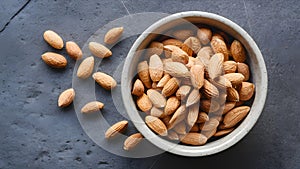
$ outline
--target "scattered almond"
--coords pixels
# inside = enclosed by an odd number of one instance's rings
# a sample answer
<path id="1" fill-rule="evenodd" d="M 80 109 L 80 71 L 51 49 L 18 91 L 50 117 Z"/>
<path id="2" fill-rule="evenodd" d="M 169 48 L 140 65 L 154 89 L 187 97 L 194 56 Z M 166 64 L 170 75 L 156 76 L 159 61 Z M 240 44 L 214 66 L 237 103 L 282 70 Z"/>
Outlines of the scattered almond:
<path id="1" fill-rule="evenodd" d="M 82 57 L 82 52 L 80 48 L 76 43 L 72 41 L 68 41 L 67 43 L 66 41 L 66 50 L 68 54 L 72 59 L 77 60 L 81 59 Z"/>
<path id="2" fill-rule="evenodd" d="M 105 138 L 108 139 L 115 137 L 118 133 L 121 133 L 125 131 L 128 125 L 128 121 L 125 120 L 123 121 L 118 122 L 113 125 L 108 129 L 107 130 L 105 133 Z"/>
<path id="3" fill-rule="evenodd" d="M 67 61 L 65 57 L 59 54 L 52 52 L 48 52 L 44 53 L 41 57 L 44 62 L 48 65 L 54 68 L 65 68 L 67 64 Z"/>
<path id="4" fill-rule="evenodd" d="M 120 38 L 123 32 L 124 28 L 122 27 L 117 27 L 110 29 L 105 35 L 104 39 L 104 43 L 111 45 L 117 42 Z"/>
<path id="5" fill-rule="evenodd" d="M 101 109 L 103 109 L 104 105 L 102 102 L 97 101 L 94 101 L 90 102 L 84 105 L 81 110 L 82 113 L 92 113 L 97 111 Z"/>
<path id="6" fill-rule="evenodd" d="M 61 107 L 66 107 L 70 105 L 73 101 L 75 97 L 75 92 L 73 88 L 69 88 L 71 89 L 68 89 L 62 92 L 59 97 L 58 100 L 58 106 Z"/>
<path id="7" fill-rule="evenodd" d="M 45 41 L 51 46 L 56 49 L 62 49 L 64 45 L 63 39 L 55 32 L 51 30 L 48 30 L 44 32 L 43 36 Z"/>
<path id="8" fill-rule="evenodd" d="M 138 133 L 136 133 L 131 135 L 124 141 L 124 145 L 123 149 L 128 151 L 134 148 L 141 142 L 143 138 L 142 134 Z"/>
<path id="9" fill-rule="evenodd" d="M 90 42 L 89 44 L 89 48 L 92 54 L 100 58 L 106 58 L 111 56 L 112 54 L 112 53 L 108 48 L 101 44 L 96 42 Z"/>
<path id="10" fill-rule="evenodd" d="M 92 56 L 85 58 L 81 63 L 78 68 L 77 71 L 77 77 L 82 78 L 80 79 L 85 79 L 89 77 L 92 73 L 94 68 L 94 57 Z"/>
<path id="11" fill-rule="evenodd" d="M 117 82 L 114 79 L 114 78 L 107 74 L 102 72 L 97 72 L 93 74 L 93 77 L 96 82 L 105 89 L 108 90 L 110 90 L 116 87 L 117 86 Z"/>

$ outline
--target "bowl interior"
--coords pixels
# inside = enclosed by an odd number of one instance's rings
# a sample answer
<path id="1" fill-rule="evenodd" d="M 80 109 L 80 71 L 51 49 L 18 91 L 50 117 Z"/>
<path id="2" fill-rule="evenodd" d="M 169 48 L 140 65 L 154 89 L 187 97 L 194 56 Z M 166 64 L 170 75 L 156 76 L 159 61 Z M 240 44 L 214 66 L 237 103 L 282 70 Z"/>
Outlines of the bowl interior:
<path id="1" fill-rule="evenodd" d="M 234 144 L 247 134 L 254 125 L 262 111 L 266 96 L 267 86 L 267 74 L 264 61 L 259 49 L 250 36 L 240 27 L 231 21 L 221 16 L 209 13 L 196 11 L 192 11 L 188 12 L 185 12 L 174 14 L 162 19 L 151 26 L 137 39 L 130 51 L 126 59 L 123 70 L 122 83 L 122 94 L 126 110 L 129 116 L 136 127 L 150 142 L 162 149 L 179 155 L 188 156 L 202 156 L 216 153 L 226 149 Z M 225 32 L 242 43 L 247 51 L 248 55 L 248 59 L 247 61 L 251 70 L 252 81 L 256 86 L 255 97 L 252 104 L 250 113 L 248 115 L 240 125 L 231 133 L 215 141 L 210 142 L 202 146 L 189 146 L 176 144 L 161 138 L 154 134 L 146 125 L 143 119 L 139 114 L 130 92 L 132 88 L 132 81 L 137 73 L 136 67 L 142 57 L 142 52 L 145 47 L 158 36 L 164 35 L 169 30 L 180 25 L 187 26 L 192 29 L 197 28 L 196 24 L 204 24 Z"/>

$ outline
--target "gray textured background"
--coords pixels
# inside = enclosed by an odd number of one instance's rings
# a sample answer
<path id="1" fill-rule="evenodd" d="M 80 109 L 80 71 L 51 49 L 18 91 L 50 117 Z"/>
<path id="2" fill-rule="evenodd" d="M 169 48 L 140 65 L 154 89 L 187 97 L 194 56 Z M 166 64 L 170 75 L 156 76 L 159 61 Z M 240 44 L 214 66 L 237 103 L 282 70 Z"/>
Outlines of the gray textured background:
<path id="1" fill-rule="evenodd" d="M 300 169 L 300 146 L 299 81 L 300 13 L 299 9 L 300 1 L 296 0 L 284 1 L 277 0 L 261 2 L 260 0 L 254 0 L 194 1 L 190 0 L 160 1 L 156 0 L 146 1 L 123 0 L 130 13 L 149 12 L 158 12 L 173 13 L 190 10 L 198 10 L 216 13 L 226 17 L 240 25 L 254 38 L 261 50 L 265 59 L 269 75 L 269 89 L 265 108 L 257 124 L 245 138 L 233 147 L 219 154 L 207 157 L 197 158 L 185 158 L 167 153 L 146 159 L 132 159 L 119 157 L 105 151 L 93 143 L 83 131 L 72 108 L 60 109 L 56 106 L 59 93 L 65 89 L 71 87 L 72 72 L 75 62 L 69 59 L 69 63 L 66 70 L 55 70 L 50 68 L 41 61 L 40 56 L 44 51 L 54 51 L 42 40 L 42 33 L 48 29 L 53 29 L 60 33 L 65 40 L 74 40 L 81 46 L 97 30 L 108 22 L 128 14 L 121 1 L 101 0 L 87 0 L 83 1 L 67 0 L 33 0 L 29 1 L 21 0 L 0 0 L 0 75 L 1 79 L 0 86 L 0 137 L 0 168 L 112 168 L 116 169 L 127 168 L 139 169 L 146 168 L 181 168 L 189 166 L 196 166 L 200 168 L 217 168 Z M 114 57 L 125 57 L 136 37 L 121 42 L 114 50 Z M 97 92 L 104 96 L 111 95 L 100 88 L 96 88 Z M 112 114 L 116 110 L 112 108 L 105 113 Z M 104 102 L 109 104 L 111 98 L 105 97 Z M 114 58 L 107 62 L 114 63 Z M 108 119 L 115 116 L 107 115 Z M 64 50 L 60 53 L 65 54 Z"/>

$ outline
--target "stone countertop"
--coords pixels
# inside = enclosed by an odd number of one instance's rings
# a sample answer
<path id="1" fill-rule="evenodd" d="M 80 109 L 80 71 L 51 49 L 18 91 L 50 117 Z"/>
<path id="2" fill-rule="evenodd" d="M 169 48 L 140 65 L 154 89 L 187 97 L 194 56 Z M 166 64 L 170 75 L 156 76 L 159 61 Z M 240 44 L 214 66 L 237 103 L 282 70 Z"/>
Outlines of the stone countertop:
<path id="1" fill-rule="evenodd" d="M 276 168 L 285 169 L 300 169 L 300 106 L 299 102 L 300 90 L 299 62 L 300 32 L 300 1 L 294 0 L 286 1 L 276 0 L 272 1 L 248 0 L 201 1 L 185 0 L 166 1 L 104 0 L 99 1 L 93 0 L 78 1 L 70 0 L 63 1 L 59 0 L 11 0 L 0 2 L 0 49 L 1 53 L 0 70 L 1 83 L 0 88 L 1 109 L 0 128 L 0 168 L 54 168 L 111 168 L 115 169 L 130 168 L 135 169 L 150 168 L 154 169 L 165 168 L 183 168 L 187 166 L 198 166 L 202 168 L 215 168 L 272 169 Z M 188 158 L 166 153 L 153 157 L 141 159 L 135 159 L 120 157 L 110 153 L 97 146 L 85 133 L 79 123 L 73 108 L 60 109 L 56 106 L 59 93 L 63 90 L 70 87 L 75 62 L 68 58 L 69 64 L 65 70 L 55 70 L 50 68 L 41 61 L 40 55 L 47 51 L 54 51 L 43 40 L 42 35 L 45 30 L 52 29 L 60 33 L 64 39 L 76 41 L 80 46 L 98 29 L 109 22 L 126 15 L 144 12 L 156 12 L 173 13 L 190 10 L 197 10 L 217 13 L 230 19 L 245 29 L 253 38 L 261 49 L 267 66 L 269 81 L 268 96 L 263 113 L 255 126 L 245 138 L 237 144 L 224 152 L 212 156 L 195 158 Z M 125 58 L 136 37 L 123 40 L 114 50 L 120 58 Z M 97 88 L 96 92 L 102 92 L 104 96 L 109 96 L 109 93 Z M 111 100 L 110 96 L 102 101 L 108 104 Z M 116 111 L 112 108 L 106 111 Z M 61 54 L 67 54 L 62 50 Z"/>

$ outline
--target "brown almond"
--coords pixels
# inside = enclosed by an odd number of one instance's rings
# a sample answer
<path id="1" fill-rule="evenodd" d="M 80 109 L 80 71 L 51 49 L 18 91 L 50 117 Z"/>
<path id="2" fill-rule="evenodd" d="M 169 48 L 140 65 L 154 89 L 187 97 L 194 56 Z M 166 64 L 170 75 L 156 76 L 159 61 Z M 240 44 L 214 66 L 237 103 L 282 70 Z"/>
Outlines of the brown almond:
<path id="1" fill-rule="evenodd" d="M 153 130 L 153 131 L 161 136 L 167 136 L 168 134 L 167 128 L 163 122 L 158 118 L 153 116 L 146 116 L 145 119 L 145 121 L 148 127 Z"/>
<path id="2" fill-rule="evenodd" d="M 130 135 L 124 142 L 124 144 L 123 149 L 128 151 L 134 148 L 142 141 L 143 137 L 141 133 L 137 133 Z"/>
<path id="3" fill-rule="evenodd" d="M 152 107 L 152 103 L 148 96 L 145 94 L 144 94 L 138 98 L 137 101 L 137 105 L 141 111 L 142 110 L 144 112 L 145 112 L 149 111 Z"/>
<path id="4" fill-rule="evenodd" d="M 174 131 L 170 130 L 172 131 L 168 131 L 168 136 L 167 137 L 171 140 L 179 140 L 179 138 L 178 134 Z"/>
<path id="5" fill-rule="evenodd" d="M 255 85 L 253 83 L 247 82 L 242 82 L 242 86 L 240 90 L 239 89 L 239 94 L 240 100 L 245 101 L 247 101 L 251 99 L 254 93 L 255 89 Z"/>
<path id="6" fill-rule="evenodd" d="M 186 133 L 186 126 L 184 122 L 182 122 L 178 124 L 172 129 L 178 134 L 183 135 L 187 134 Z"/>
<path id="7" fill-rule="evenodd" d="M 204 45 L 208 44 L 211 40 L 212 36 L 212 31 L 210 29 L 206 28 L 199 28 L 197 32 L 197 35 L 201 43 Z"/>
<path id="8" fill-rule="evenodd" d="M 66 50 L 68 54 L 72 59 L 77 60 L 81 59 L 82 57 L 82 52 L 80 48 L 76 43 L 72 41 L 68 41 L 67 43 L 66 41 Z"/>
<path id="9" fill-rule="evenodd" d="M 223 113 L 221 114 L 226 114 L 227 113 L 235 107 L 236 103 L 237 102 L 226 102 L 224 106 Z"/>
<path id="10" fill-rule="evenodd" d="M 200 93 L 198 89 L 193 89 L 195 90 L 192 90 L 187 99 L 186 106 L 187 107 L 188 107 L 198 102 L 199 102 L 201 95 L 200 97 Z"/>
<path id="11" fill-rule="evenodd" d="M 138 74 L 139 77 L 141 81 L 142 81 L 146 88 L 151 88 L 152 86 L 152 84 L 149 72 L 149 67 L 147 61 L 143 61 L 139 63 L 137 68 Z"/>
<path id="12" fill-rule="evenodd" d="M 215 80 L 210 80 L 211 83 L 218 88 L 222 89 L 227 88 L 231 88 L 232 86 L 231 82 L 229 80 L 222 76 L 220 76 L 214 79 Z"/>
<path id="13" fill-rule="evenodd" d="M 217 97 L 219 96 L 219 92 L 217 88 L 207 80 L 205 78 L 203 88 L 203 95 L 204 93 L 207 97 L 211 98 L 212 97 Z"/>
<path id="14" fill-rule="evenodd" d="M 80 79 L 85 79 L 89 77 L 92 73 L 94 69 L 94 57 L 92 56 L 85 58 L 80 64 L 77 70 L 77 77 L 82 78 Z"/>
<path id="15" fill-rule="evenodd" d="M 197 54 L 197 58 L 204 58 L 208 60 L 209 60 L 214 53 L 211 47 L 207 46 L 206 46 L 202 48 L 201 48 Z"/>
<path id="16" fill-rule="evenodd" d="M 168 129 L 172 129 L 175 125 L 179 123 L 183 120 L 185 119 L 186 113 L 186 107 L 185 105 L 181 105 L 175 112 L 171 118 L 168 125 Z"/>
<path id="17" fill-rule="evenodd" d="M 92 113 L 97 111 L 101 109 L 103 109 L 104 105 L 102 102 L 97 101 L 94 101 L 90 102 L 84 105 L 81 110 L 82 113 Z"/>
<path id="18" fill-rule="evenodd" d="M 155 54 L 160 55 L 163 53 L 163 48 L 164 44 L 160 42 L 154 41 L 152 42 L 151 42 L 147 49 L 147 56 L 151 56 Z"/>
<path id="19" fill-rule="evenodd" d="M 194 35 L 192 34 L 194 34 L 192 30 L 186 29 L 180 29 L 182 30 L 177 30 L 173 32 L 173 35 L 175 38 L 183 41 L 187 39 L 189 37 Z"/>
<path id="20" fill-rule="evenodd" d="M 178 100 L 185 100 L 189 93 L 191 89 L 191 87 L 187 85 L 182 85 L 184 86 L 180 86 L 176 93 L 176 98 L 177 96 Z"/>
<path id="21" fill-rule="evenodd" d="M 234 40 L 231 45 L 230 49 L 233 59 L 237 62 L 245 62 L 246 58 L 246 52 L 243 46 L 238 40 Z"/>
<path id="22" fill-rule="evenodd" d="M 199 127 L 198 124 L 194 124 L 190 129 L 189 132 L 198 132 L 199 131 Z"/>
<path id="23" fill-rule="evenodd" d="M 89 49 L 93 55 L 94 55 L 100 58 L 106 58 L 111 56 L 112 54 L 112 53 L 108 48 L 101 44 L 96 42 L 90 42 L 89 45 Z"/>
<path id="24" fill-rule="evenodd" d="M 248 65 L 244 63 L 237 63 L 237 72 L 242 74 L 245 78 L 244 77 L 244 81 L 248 81 L 250 76 L 250 71 Z"/>
<path id="25" fill-rule="evenodd" d="M 173 45 L 179 47 L 183 46 L 181 45 L 184 43 L 179 40 L 175 39 L 168 39 L 163 41 L 162 42 L 164 46 L 171 45 Z"/>
<path id="26" fill-rule="evenodd" d="M 180 48 L 176 46 L 170 45 L 166 45 L 168 46 L 164 46 L 164 50 L 166 50 L 170 52 L 171 53 L 171 57 L 174 62 L 179 62 L 185 64 L 189 63 L 188 62 L 189 56 L 185 51 Z"/>
<path id="27" fill-rule="evenodd" d="M 225 61 L 223 64 L 224 72 L 225 74 L 230 73 L 235 73 L 237 69 L 237 63 L 234 61 Z"/>
<path id="28" fill-rule="evenodd" d="M 217 131 L 214 135 L 216 137 L 220 137 L 228 134 L 234 130 L 234 128 L 228 128 L 230 129 L 221 130 Z"/>
<path id="29" fill-rule="evenodd" d="M 117 85 L 117 83 L 114 78 L 107 74 L 102 72 L 97 72 L 93 74 L 93 77 L 96 82 L 105 89 L 108 90 L 110 90 L 116 87 Z"/>
<path id="30" fill-rule="evenodd" d="M 56 49 L 62 49 L 64 45 L 63 39 L 55 32 L 51 30 L 48 30 L 44 32 L 43 36 L 45 41 L 51 46 Z"/>
<path id="31" fill-rule="evenodd" d="M 203 110 L 203 111 L 208 113 L 212 112 L 216 112 L 220 107 L 220 105 L 218 104 L 219 103 L 213 100 L 201 100 L 200 105 L 201 110 Z"/>
<path id="32" fill-rule="evenodd" d="M 173 78 L 170 79 L 163 88 L 162 91 L 163 96 L 168 97 L 175 93 L 179 87 L 180 81 L 177 79 L 173 77 Z"/>
<path id="33" fill-rule="evenodd" d="M 166 126 L 168 125 L 171 118 L 171 117 L 172 116 L 168 115 L 162 118 L 161 119 Z"/>
<path id="34" fill-rule="evenodd" d="M 197 122 L 199 113 L 199 101 L 198 104 L 195 104 L 189 107 L 188 116 L 187 114 L 187 118 L 186 122 L 187 120 L 187 125 L 191 127 Z"/>
<path id="35" fill-rule="evenodd" d="M 58 106 L 61 107 L 66 107 L 70 105 L 73 101 L 75 97 L 75 92 L 73 88 L 69 88 L 71 89 L 68 89 L 62 92 L 59 97 L 58 100 Z"/>
<path id="36" fill-rule="evenodd" d="M 118 122 L 113 125 L 108 129 L 107 130 L 105 133 L 105 138 L 108 139 L 115 137 L 118 133 L 121 133 L 125 131 L 128 125 L 128 121 L 125 120 L 123 121 Z"/>
<path id="37" fill-rule="evenodd" d="M 155 117 L 162 118 L 165 116 L 164 111 L 158 108 L 154 107 L 153 106 L 150 112 L 150 115 Z"/>
<path id="38" fill-rule="evenodd" d="M 144 91 L 144 86 L 141 80 L 137 79 L 134 84 L 133 86 L 132 93 L 134 95 L 139 96 L 143 95 Z"/>
<path id="39" fill-rule="evenodd" d="M 156 88 L 157 86 L 159 88 L 163 87 L 164 87 L 164 86 L 171 78 L 172 77 L 168 74 L 165 74 L 157 84 Z"/>
<path id="40" fill-rule="evenodd" d="M 229 101 L 238 102 L 239 100 L 239 93 L 233 88 L 227 88 L 227 100 Z"/>
<path id="41" fill-rule="evenodd" d="M 194 53 L 192 49 L 186 44 L 182 44 L 182 46 L 180 48 L 190 57 L 192 57 Z"/>
<path id="42" fill-rule="evenodd" d="M 204 84 L 204 65 L 196 65 L 192 66 L 190 70 L 191 74 L 191 81 L 194 87 L 195 88 L 199 90 Z"/>
<path id="43" fill-rule="evenodd" d="M 166 105 L 164 109 L 164 114 L 169 115 L 173 114 L 177 109 L 180 105 L 180 101 L 174 96 L 173 96 L 169 98 L 168 99 L 166 103 Z"/>
<path id="44" fill-rule="evenodd" d="M 208 66 L 208 73 L 210 78 L 213 79 L 214 79 L 224 74 L 223 65 L 224 59 L 224 55 L 221 53 L 217 53 L 213 55 L 210 60 Z"/>
<path id="45" fill-rule="evenodd" d="M 198 118 L 196 122 L 199 123 L 203 123 L 209 121 L 209 115 L 208 117 L 207 113 L 204 112 L 200 112 L 198 116 Z"/>
<path id="46" fill-rule="evenodd" d="M 165 64 L 164 67 L 165 72 L 169 74 L 174 77 L 189 77 L 190 75 L 190 73 L 186 66 L 184 64 L 177 62 L 169 62 Z"/>
<path id="47" fill-rule="evenodd" d="M 201 44 L 198 38 L 196 37 L 190 37 L 188 38 L 184 41 L 184 44 L 193 51 L 193 53 L 198 53 L 201 47 Z M 192 56 L 191 54 L 190 56 Z"/>
<path id="48" fill-rule="evenodd" d="M 229 80 L 232 84 L 233 85 L 237 85 L 242 83 L 244 79 L 244 76 L 240 73 L 227 73 L 229 74 L 225 74 L 224 77 Z"/>
<path id="49" fill-rule="evenodd" d="M 224 61 L 227 61 L 229 59 L 229 55 L 227 47 L 225 42 L 221 39 L 215 36 L 213 36 L 211 42 L 211 46 L 212 48 L 215 53 L 222 53 L 224 56 Z"/>
<path id="50" fill-rule="evenodd" d="M 187 133 L 181 140 L 181 142 L 187 144 L 191 145 L 195 145 L 200 146 L 198 145 L 203 145 L 207 142 L 207 138 L 202 134 L 198 133 Z"/>
<path id="51" fill-rule="evenodd" d="M 202 134 L 208 139 L 212 137 L 213 135 L 214 137 L 215 132 L 216 134 L 217 128 L 214 129 L 206 131 L 201 131 L 201 135 Z"/>
<path id="52" fill-rule="evenodd" d="M 204 125 L 200 127 L 199 126 L 200 130 L 206 131 L 210 131 L 213 130 L 217 128 L 219 124 L 219 121 L 213 118 L 210 118 L 210 120 L 202 124 Z"/>
<path id="53" fill-rule="evenodd" d="M 148 89 L 150 90 L 147 90 L 147 94 L 153 105 L 158 108 L 162 108 L 165 107 L 166 103 L 166 98 L 160 93 L 156 90 L 152 89 Z"/>
<path id="54" fill-rule="evenodd" d="M 250 107 L 248 106 L 239 106 L 241 107 L 237 107 L 228 112 L 225 116 L 223 121 L 225 129 L 226 128 L 230 128 L 234 126 L 238 123 L 244 119 L 250 110 Z"/>
<path id="55" fill-rule="evenodd" d="M 52 52 L 48 52 L 44 53 L 41 57 L 44 62 L 48 65 L 54 68 L 65 68 L 67 64 L 67 61 L 65 57 L 59 54 Z"/>
<path id="56" fill-rule="evenodd" d="M 149 60 L 149 70 L 150 78 L 151 78 L 153 82 L 158 82 L 162 77 L 164 72 L 163 71 L 163 64 L 160 58 L 157 54 L 155 54 L 151 56 Z"/>
<path id="57" fill-rule="evenodd" d="M 122 35 L 124 28 L 122 27 L 114 27 L 116 28 L 111 28 L 105 35 L 104 39 L 104 43 L 111 45 L 115 43 L 119 40 Z"/>

